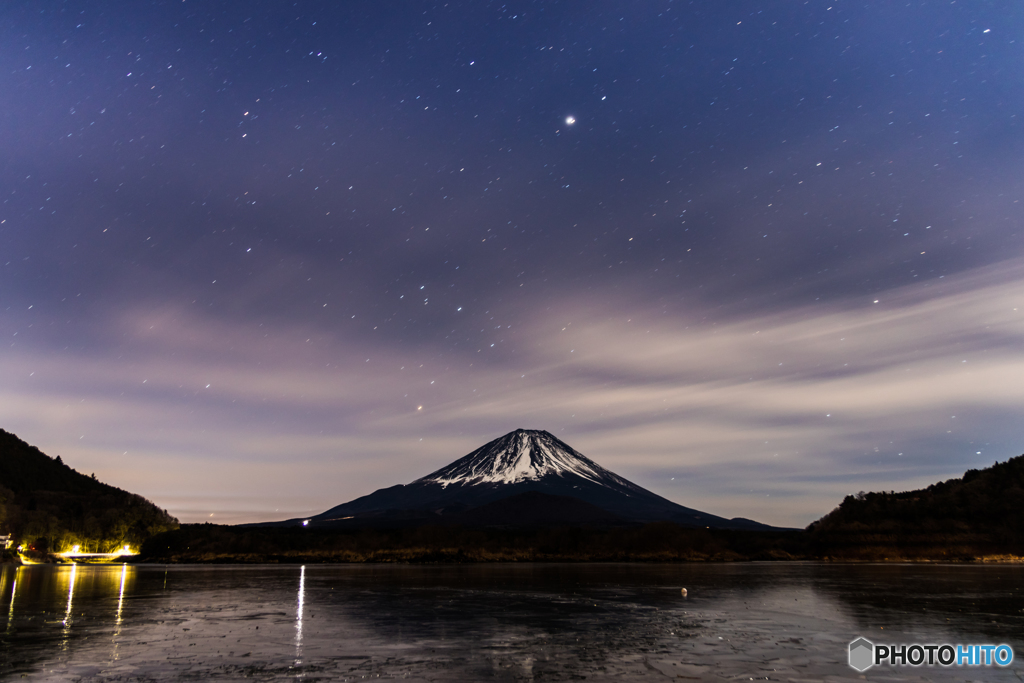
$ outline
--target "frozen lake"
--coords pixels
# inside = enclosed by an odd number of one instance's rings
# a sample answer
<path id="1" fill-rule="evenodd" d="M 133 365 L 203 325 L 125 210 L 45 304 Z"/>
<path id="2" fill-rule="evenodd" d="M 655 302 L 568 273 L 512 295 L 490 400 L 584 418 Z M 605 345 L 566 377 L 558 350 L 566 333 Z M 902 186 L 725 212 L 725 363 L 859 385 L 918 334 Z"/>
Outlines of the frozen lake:
<path id="1" fill-rule="evenodd" d="M 431 566 L 36 566 L 0 569 L 1 678 L 56 681 L 245 680 L 322 680 L 401 679 L 417 681 L 559 680 L 851 680 L 1020 681 L 1024 673 L 1024 566 L 834 565 L 807 563 L 744 563 L 740 564 L 544 564 Z M 1010 667 L 873 667 L 862 675 L 847 665 L 847 644 L 861 635 L 877 643 L 1008 643 L 1018 657 Z"/>

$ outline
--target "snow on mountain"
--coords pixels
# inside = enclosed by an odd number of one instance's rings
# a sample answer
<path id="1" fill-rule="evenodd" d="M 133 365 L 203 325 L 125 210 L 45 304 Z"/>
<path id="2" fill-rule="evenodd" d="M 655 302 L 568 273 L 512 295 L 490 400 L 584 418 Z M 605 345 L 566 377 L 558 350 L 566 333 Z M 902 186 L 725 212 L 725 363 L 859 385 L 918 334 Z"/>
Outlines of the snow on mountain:
<path id="1" fill-rule="evenodd" d="M 554 510 L 566 500 L 577 501 L 569 506 L 572 518 L 589 519 L 607 513 L 604 523 L 611 519 L 632 523 L 671 521 L 690 526 L 717 528 L 768 528 L 750 520 L 730 520 L 679 505 L 639 486 L 602 467 L 546 431 L 519 429 L 496 439 L 446 466 L 408 484 L 388 487 L 339 505 L 305 520 L 288 520 L 273 524 L 315 526 L 406 525 L 440 523 L 446 520 L 464 520 L 469 511 L 505 501 L 500 507 L 505 513 L 532 505 Z"/>
<path id="2" fill-rule="evenodd" d="M 514 484 L 527 481 L 536 481 L 549 476 L 575 475 L 598 484 L 631 487 L 631 483 L 598 465 L 546 431 L 526 430 L 520 429 L 487 444 L 459 460 L 416 481 L 412 484 L 439 484 L 445 488 L 453 484 L 471 485 L 488 483 L 501 484 Z"/>

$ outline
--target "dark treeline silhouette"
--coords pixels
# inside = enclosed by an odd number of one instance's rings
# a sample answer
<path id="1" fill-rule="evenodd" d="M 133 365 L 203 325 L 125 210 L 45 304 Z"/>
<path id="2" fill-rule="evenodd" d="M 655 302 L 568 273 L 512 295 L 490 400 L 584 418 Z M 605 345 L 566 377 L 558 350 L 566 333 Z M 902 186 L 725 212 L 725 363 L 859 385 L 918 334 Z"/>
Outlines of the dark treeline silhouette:
<path id="1" fill-rule="evenodd" d="M 78 544 L 82 552 L 110 552 L 126 545 L 138 548 L 148 537 L 177 527 L 177 520 L 141 496 L 107 485 L 64 464 L 59 456 L 52 458 L 12 434 L 0 429 L 0 533 L 11 533 L 17 541 L 41 553 L 65 551 Z"/>
<path id="2" fill-rule="evenodd" d="M 8 533 L 41 552 L 61 552 L 78 544 L 84 552 L 109 552 L 125 545 L 142 548 L 141 560 L 163 562 L 460 562 L 489 561 L 708 561 L 818 559 L 848 561 L 895 560 L 961 561 L 1020 559 L 1024 553 L 1024 455 L 917 491 L 865 493 L 847 496 L 837 508 L 804 530 L 751 530 L 691 528 L 670 522 L 632 525 L 573 499 L 535 494 L 517 497 L 471 510 L 443 525 L 419 518 L 388 528 L 395 520 L 379 520 L 375 527 L 324 528 L 243 526 L 234 527 L 208 524 L 177 525 L 177 520 L 142 497 L 108 485 L 80 473 L 7 432 L 0 429 L 0 534 Z"/>
<path id="3" fill-rule="evenodd" d="M 923 559 L 955 561 L 989 557 L 1024 556 L 1024 510 L 1021 505 L 1024 495 L 1024 455 L 981 470 L 970 469 L 961 477 L 934 484 L 924 489 L 905 492 L 860 493 L 846 497 L 839 507 L 809 527 L 811 552 L 819 556 L 841 559 Z"/>
<path id="4" fill-rule="evenodd" d="M 157 562 L 255 562 L 478 562 L 501 561 L 721 561 L 751 559 L 771 560 L 794 559 L 803 553 L 804 531 L 754 531 L 685 528 L 669 521 L 629 527 L 497 527 L 425 526 L 399 528 L 319 529 L 296 527 L 237 527 L 209 524 L 187 524 L 149 539 L 143 546 L 141 560 Z"/>
<path id="5" fill-rule="evenodd" d="M 633 525 L 547 521 L 544 525 L 517 514 L 526 524 L 511 524 L 504 514 L 491 519 L 469 510 L 457 524 L 425 524 L 420 520 L 390 520 L 395 526 L 327 528 L 191 525 L 153 537 L 143 547 L 143 560 L 161 562 L 468 562 L 507 561 L 717 561 L 806 559 L 849 561 L 902 560 L 950 561 L 1011 560 L 1024 555 L 1024 513 L 1018 508 L 1024 492 L 1024 460 L 1022 456 L 983 470 L 968 470 L 962 478 L 945 481 L 917 491 L 864 493 L 848 496 L 839 507 L 804 530 L 763 531 L 690 528 L 668 522 Z M 549 504 L 547 499 L 523 499 L 516 504 Z"/>

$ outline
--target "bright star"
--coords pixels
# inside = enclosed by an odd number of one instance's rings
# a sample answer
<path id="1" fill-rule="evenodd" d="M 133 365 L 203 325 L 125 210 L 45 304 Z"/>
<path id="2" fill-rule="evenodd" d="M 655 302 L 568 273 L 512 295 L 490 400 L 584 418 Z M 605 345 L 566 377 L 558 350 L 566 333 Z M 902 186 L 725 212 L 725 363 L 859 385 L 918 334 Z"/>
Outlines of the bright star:
<path id="1" fill-rule="evenodd" d="M 574 117 L 572 116 L 568 116 L 565 121 L 567 125 L 573 125 L 576 121 Z"/>

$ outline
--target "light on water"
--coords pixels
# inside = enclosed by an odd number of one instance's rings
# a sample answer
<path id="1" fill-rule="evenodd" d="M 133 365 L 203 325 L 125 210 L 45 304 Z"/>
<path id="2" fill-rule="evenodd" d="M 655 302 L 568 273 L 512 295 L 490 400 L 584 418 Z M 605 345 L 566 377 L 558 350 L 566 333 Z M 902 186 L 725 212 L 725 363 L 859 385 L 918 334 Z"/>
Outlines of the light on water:
<path id="1" fill-rule="evenodd" d="M 8 622 L 5 634 L 10 635 L 12 629 L 15 605 L 15 599 L 17 592 L 17 578 L 21 568 L 19 567 L 14 573 L 10 596 L 10 604 L 8 612 Z M 3 571 L 3 578 L 4 588 L 3 593 L 6 594 L 6 582 L 8 571 Z"/>
<path id="2" fill-rule="evenodd" d="M 119 565 L 4 567 L 0 572 L 0 606 L 9 614 L 0 655 L 0 678 L 25 676 L 39 680 L 269 680 L 370 678 L 459 681 L 502 680 L 627 680 L 655 675 L 694 680 L 856 679 L 847 661 L 848 644 L 861 636 L 877 642 L 995 642 L 1023 653 L 1024 600 L 1019 591 L 1024 568 L 1011 566 L 827 565 L 808 563 L 747 563 L 720 565 L 609 564 L 605 565 L 305 566 L 162 567 Z M 965 670 L 939 666 L 871 669 L 891 680 L 963 681 Z M 970 672 L 987 680 L 1018 681 L 1019 665 Z"/>
<path id="3" fill-rule="evenodd" d="M 123 563 L 121 573 L 118 600 L 117 614 L 116 621 L 119 626 L 122 621 L 122 612 L 124 596 L 125 583 L 128 571 L 128 565 Z"/>
<path id="4" fill-rule="evenodd" d="M 65 612 L 65 616 L 63 621 L 65 636 L 68 635 L 71 624 L 73 600 L 74 594 L 75 580 L 77 576 L 77 565 L 72 564 L 70 568 L 70 576 L 68 579 L 68 584 L 67 603 Z"/>
<path id="5" fill-rule="evenodd" d="M 295 660 L 296 666 L 301 665 L 302 647 L 303 608 L 304 603 L 305 581 L 305 575 L 306 567 L 303 565 L 300 569 L 299 581 L 296 612 L 295 655 Z"/>

